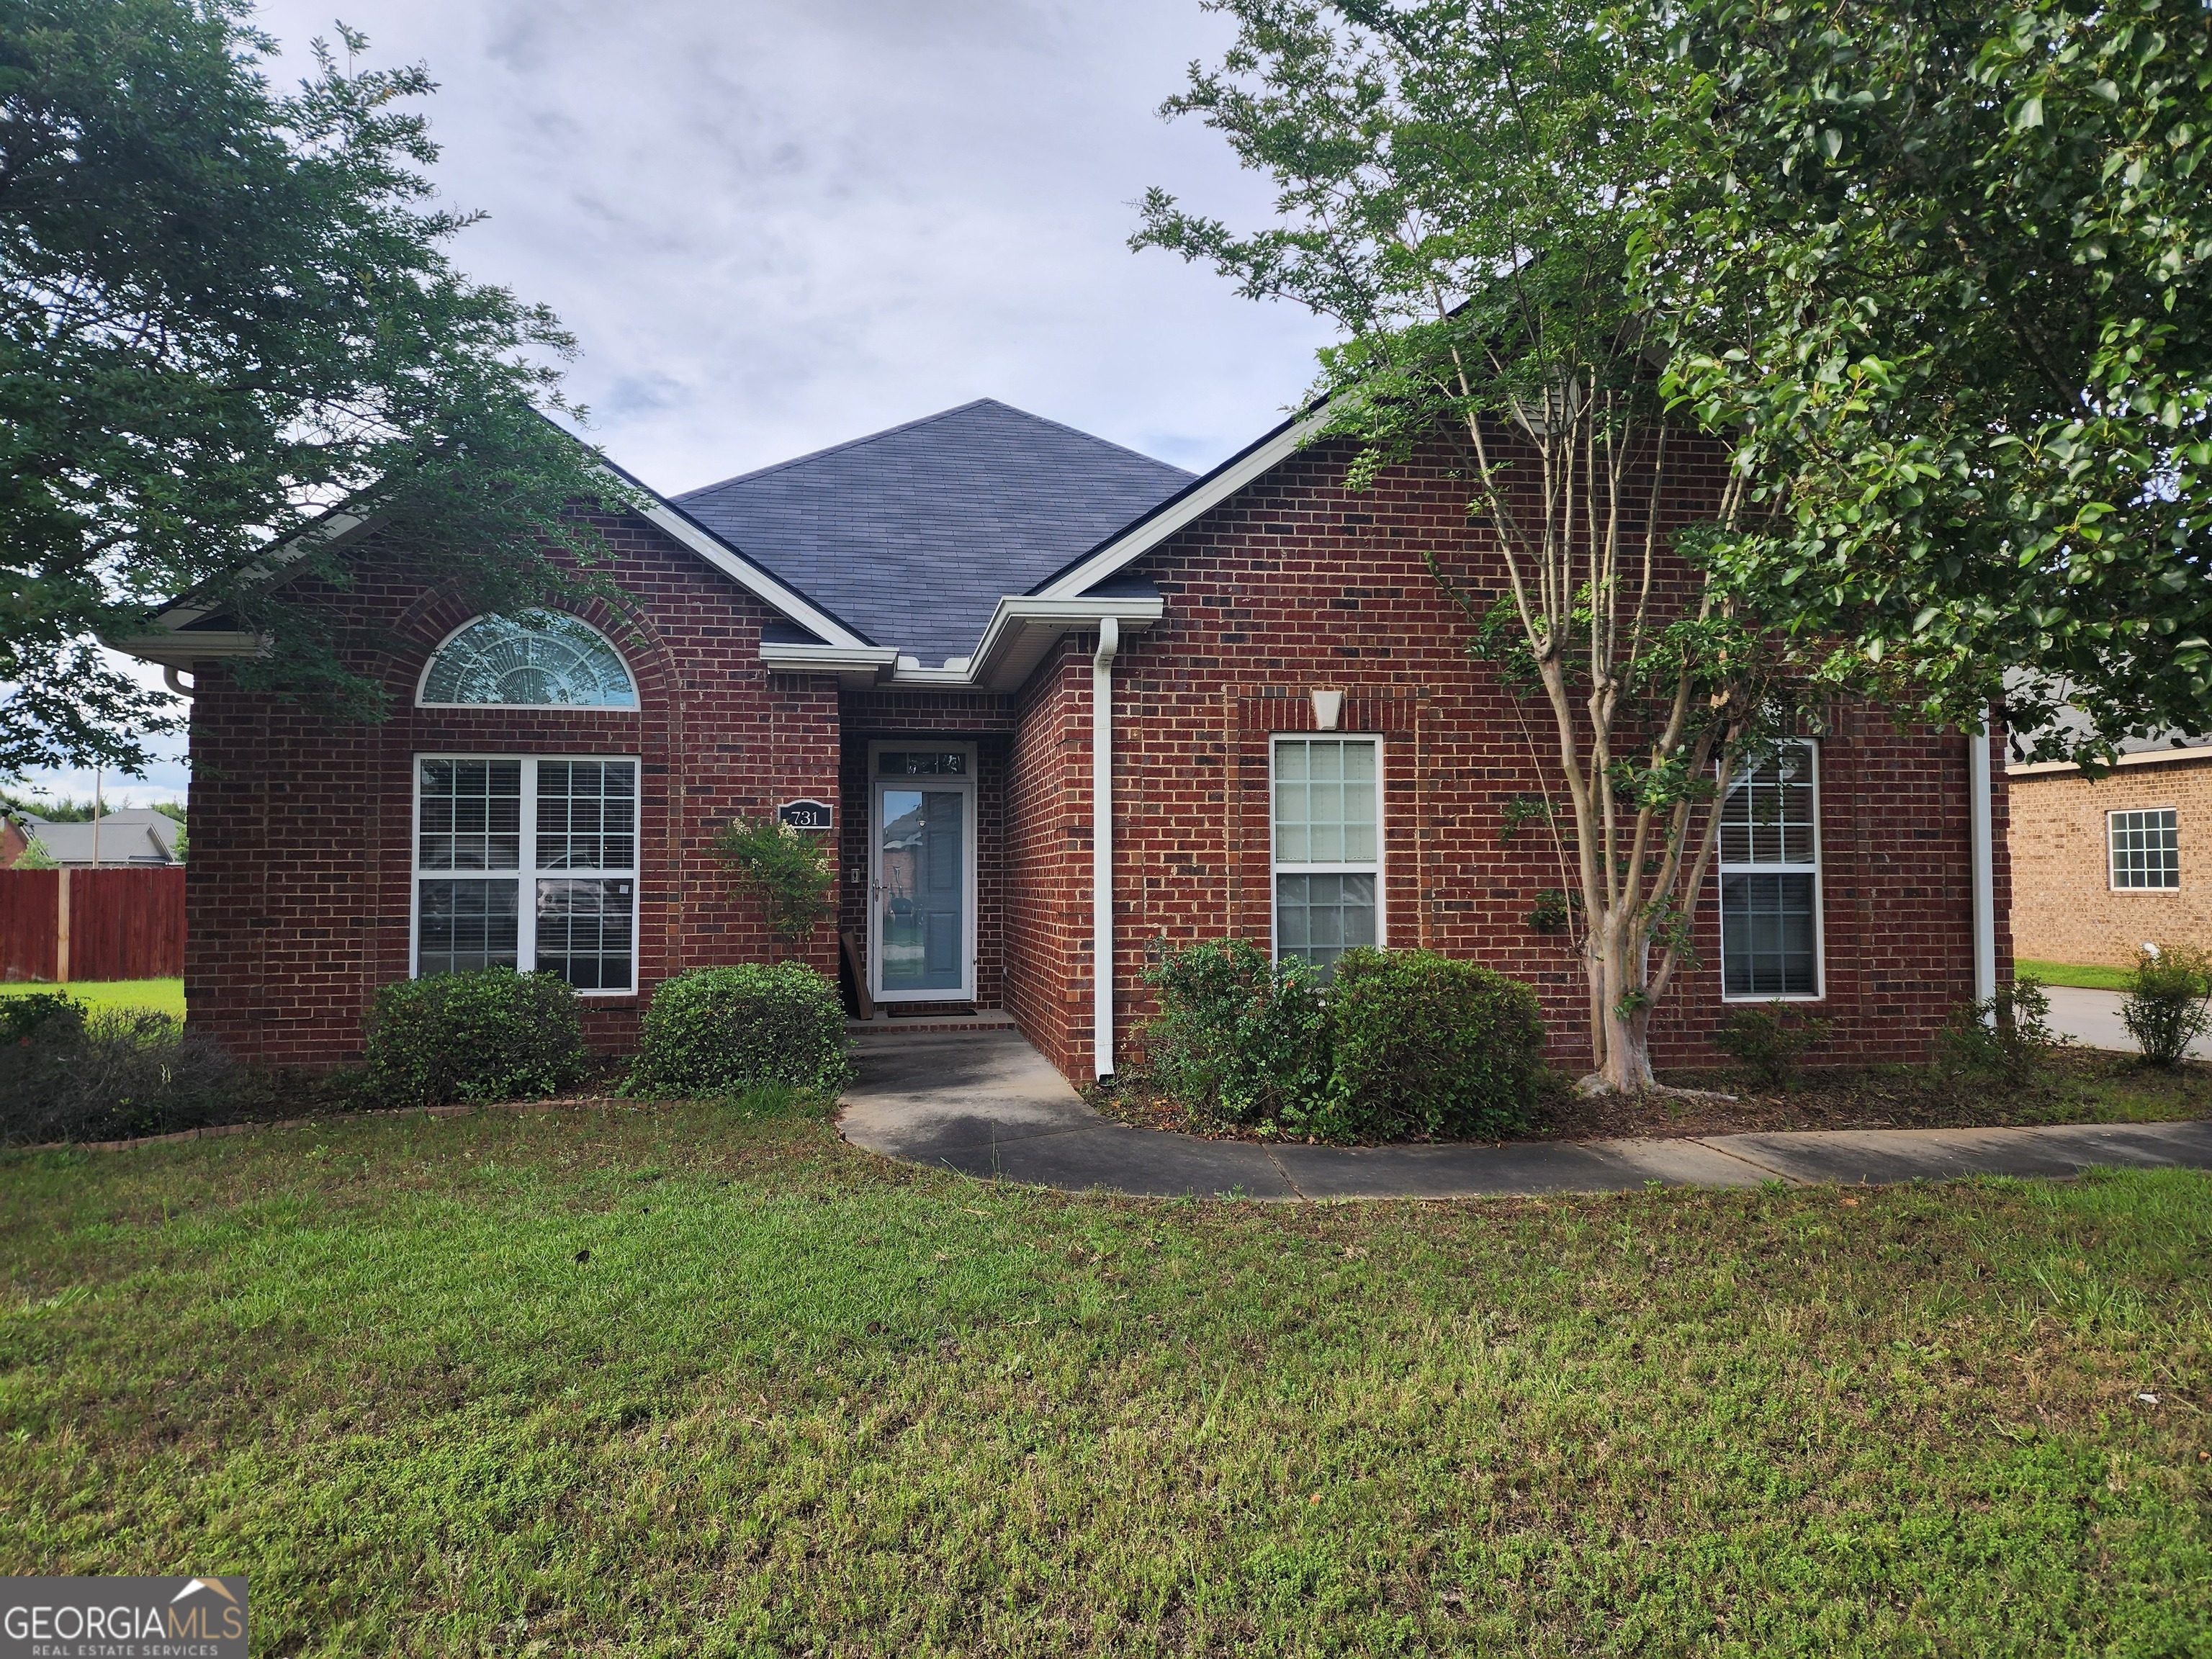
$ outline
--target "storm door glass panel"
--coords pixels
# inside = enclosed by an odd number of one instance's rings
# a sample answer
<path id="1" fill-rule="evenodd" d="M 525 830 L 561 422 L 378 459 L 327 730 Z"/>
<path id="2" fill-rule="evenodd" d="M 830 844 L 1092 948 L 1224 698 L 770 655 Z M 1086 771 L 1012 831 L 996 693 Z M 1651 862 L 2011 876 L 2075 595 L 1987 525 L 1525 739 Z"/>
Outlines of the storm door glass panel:
<path id="1" fill-rule="evenodd" d="M 879 987 L 884 994 L 934 990 L 959 993 L 965 983 L 965 792 L 883 787 L 879 793 L 878 920 Z"/>

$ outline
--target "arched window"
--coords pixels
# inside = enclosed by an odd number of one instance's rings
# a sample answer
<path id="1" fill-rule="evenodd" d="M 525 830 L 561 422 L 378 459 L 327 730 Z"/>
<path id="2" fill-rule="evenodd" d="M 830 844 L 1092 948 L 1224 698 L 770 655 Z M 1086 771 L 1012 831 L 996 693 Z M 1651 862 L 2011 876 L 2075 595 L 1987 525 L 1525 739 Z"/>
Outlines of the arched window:
<path id="1" fill-rule="evenodd" d="M 532 611 L 514 618 L 486 617 L 468 624 L 449 638 L 434 655 L 422 682 L 417 702 L 428 706 L 556 706 L 636 708 L 635 688 L 618 652 L 604 636 L 576 617 L 556 612 Z"/>

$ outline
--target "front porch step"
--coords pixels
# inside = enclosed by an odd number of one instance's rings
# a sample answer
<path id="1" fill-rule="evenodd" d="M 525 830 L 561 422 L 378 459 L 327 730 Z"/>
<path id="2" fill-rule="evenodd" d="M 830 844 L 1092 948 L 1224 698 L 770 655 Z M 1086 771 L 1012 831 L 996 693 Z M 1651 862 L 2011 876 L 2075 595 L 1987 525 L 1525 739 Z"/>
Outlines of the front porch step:
<path id="1" fill-rule="evenodd" d="M 892 1017 L 879 1008 L 872 1020 L 848 1019 L 848 1035 L 1018 1030 L 1018 1024 L 1011 1014 L 999 1010 L 981 1011 L 967 1014 L 940 1014 L 911 1017 Z"/>

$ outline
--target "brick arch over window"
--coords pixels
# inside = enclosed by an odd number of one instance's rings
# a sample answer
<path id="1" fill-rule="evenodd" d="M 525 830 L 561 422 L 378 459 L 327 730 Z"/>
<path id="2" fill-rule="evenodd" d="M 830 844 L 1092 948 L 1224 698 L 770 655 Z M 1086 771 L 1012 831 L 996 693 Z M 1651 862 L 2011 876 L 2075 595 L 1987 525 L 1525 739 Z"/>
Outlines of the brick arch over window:
<path id="1" fill-rule="evenodd" d="M 622 652 L 604 635 L 580 617 L 560 611 L 536 611 L 515 617 L 476 617 L 451 633 L 431 653 L 417 684 L 416 702 L 422 707 L 546 708 L 561 707 L 636 709 L 640 704 L 637 684 Z"/>

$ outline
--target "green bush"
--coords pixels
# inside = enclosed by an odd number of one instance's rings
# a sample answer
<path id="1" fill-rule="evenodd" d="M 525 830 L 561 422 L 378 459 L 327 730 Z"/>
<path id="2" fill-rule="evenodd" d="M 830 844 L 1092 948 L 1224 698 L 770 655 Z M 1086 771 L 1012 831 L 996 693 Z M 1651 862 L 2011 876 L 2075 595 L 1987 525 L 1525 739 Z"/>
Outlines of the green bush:
<path id="1" fill-rule="evenodd" d="M 2048 1025 L 2049 1002 L 2041 983 L 2024 975 L 1984 1001 L 1960 1005 L 1954 1009 L 1941 1035 L 1940 1065 L 1954 1073 L 1973 1073 L 2014 1086 L 2033 1083 L 2042 1076 L 2054 1051 L 2065 1041 Z"/>
<path id="2" fill-rule="evenodd" d="M 88 1013 L 85 1006 L 64 993 L 32 993 L 0 997 L 0 1045 L 27 1044 L 34 1038 L 52 1039 L 82 1032 Z"/>
<path id="3" fill-rule="evenodd" d="M 1327 997 L 1334 1062 L 1329 1090 L 1316 1128 L 1328 1139 L 1495 1138 L 1525 1128 L 1537 1101 L 1544 1036 L 1538 998 L 1529 987 L 1486 968 L 1427 951 L 1393 951 L 1361 948 L 1346 951 L 1336 963 Z"/>
<path id="4" fill-rule="evenodd" d="M 470 972 L 438 975 L 386 986 L 377 995 L 368 1024 L 365 1069 L 369 1091 L 395 1103 L 427 1105 L 532 1097 L 556 1094 L 574 1085 L 585 1073 L 586 1058 L 576 995 L 571 987 L 552 975 L 495 967 Z"/>
<path id="5" fill-rule="evenodd" d="M 1724 1019 L 1711 1037 L 1715 1047 L 1752 1068 L 1768 1086 L 1786 1092 L 1794 1081 L 1796 1060 L 1801 1054 L 1826 1041 L 1832 1030 L 1832 1021 L 1794 1012 L 1788 1004 L 1778 1000 L 1759 1006 L 1736 1009 Z"/>
<path id="6" fill-rule="evenodd" d="M 635 1093 L 657 1097 L 743 1095 L 764 1085 L 781 1085 L 817 1096 L 836 1097 L 849 1081 L 844 1010 L 835 982 L 799 963 L 700 969 L 679 975 L 658 988 L 643 1020 L 641 1055 L 628 1087 Z"/>
<path id="7" fill-rule="evenodd" d="M 1315 974 L 1304 963 L 1275 963 L 1249 941 L 1236 939 L 1197 944 L 1171 954 L 1145 974 L 1159 997 L 1163 1012 L 1146 1028 L 1146 1068 L 1156 1085 L 1195 1115 L 1240 1123 L 1281 1125 L 1306 1133 L 1304 1125 L 1325 1093 L 1330 1070 L 1327 1023 Z"/>
<path id="8" fill-rule="evenodd" d="M 1543 1037 L 1537 1000 L 1530 988 L 1486 969 L 1431 952 L 1346 951 L 1325 986 L 1305 963 L 1274 962 L 1249 941 L 1229 940 L 1197 944 L 1173 954 L 1146 974 L 1163 1007 L 1145 1032 L 1150 1080 L 1198 1117 L 1334 1142 L 1504 1134 L 1526 1125 L 1544 1081 L 1540 1060 Z"/>
<path id="9" fill-rule="evenodd" d="M 2208 1024 L 2208 997 L 2212 997 L 2212 957 L 2199 950 L 2169 948 L 2163 951 L 2143 950 L 2130 977 L 2123 1012 L 2124 1024 L 2138 1044 L 2147 1062 L 2162 1068 L 2179 1065 L 2191 1043 L 2204 1034 Z"/>

